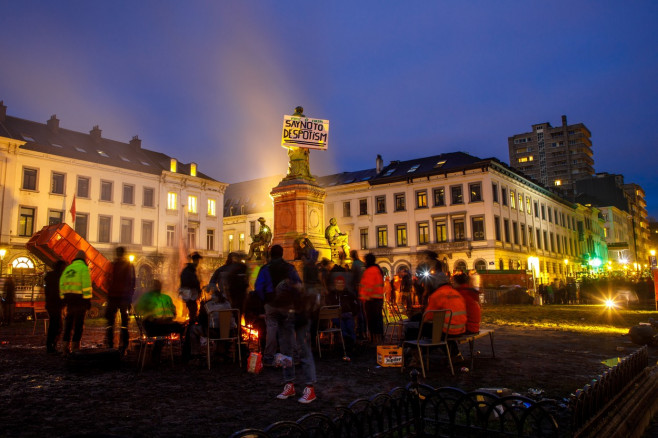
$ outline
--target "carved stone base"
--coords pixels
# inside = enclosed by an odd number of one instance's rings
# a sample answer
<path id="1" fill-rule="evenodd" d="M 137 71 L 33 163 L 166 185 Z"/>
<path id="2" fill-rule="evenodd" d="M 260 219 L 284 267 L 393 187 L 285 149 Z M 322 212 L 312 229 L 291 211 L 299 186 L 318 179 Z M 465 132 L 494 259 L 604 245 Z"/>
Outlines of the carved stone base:
<path id="1" fill-rule="evenodd" d="M 302 179 L 288 180 L 283 179 L 270 193 L 273 198 L 274 208 L 274 220 L 272 244 L 280 244 L 284 250 L 284 260 L 294 260 L 294 244 L 296 239 L 306 234 L 319 254 L 319 259 L 331 256 L 329 247 L 324 236 L 325 219 L 324 214 L 324 202 L 326 195 L 325 190 L 316 184 Z"/>

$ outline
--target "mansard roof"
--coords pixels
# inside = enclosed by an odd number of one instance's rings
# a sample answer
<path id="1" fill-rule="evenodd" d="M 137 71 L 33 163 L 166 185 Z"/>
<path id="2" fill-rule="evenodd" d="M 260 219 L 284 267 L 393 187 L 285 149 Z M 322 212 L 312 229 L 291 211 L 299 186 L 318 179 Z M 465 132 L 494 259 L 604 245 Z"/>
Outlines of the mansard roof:
<path id="1" fill-rule="evenodd" d="M 162 153 L 141 148 L 141 139 L 135 137 L 127 143 L 101 137 L 101 130 L 96 127 L 89 133 L 78 132 L 58 127 L 59 121 L 53 118 L 46 124 L 27 120 L 7 115 L 0 122 L 0 136 L 27 142 L 21 149 L 35 151 L 68 158 L 90 162 L 146 173 L 159 175 L 164 171 L 170 171 L 171 157 Z M 177 173 L 181 174 L 190 175 L 190 163 L 177 162 Z M 197 177 L 213 181 L 217 180 L 197 170 Z"/>

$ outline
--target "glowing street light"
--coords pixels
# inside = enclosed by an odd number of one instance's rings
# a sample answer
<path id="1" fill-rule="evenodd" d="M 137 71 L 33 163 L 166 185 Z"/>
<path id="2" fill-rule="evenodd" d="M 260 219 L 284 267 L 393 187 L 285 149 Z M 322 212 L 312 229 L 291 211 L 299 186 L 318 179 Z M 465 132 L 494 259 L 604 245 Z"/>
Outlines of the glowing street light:
<path id="1" fill-rule="evenodd" d="M 129 258 L 130 263 L 133 263 L 135 258 L 135 256 L 131 254 L 128 258 Z"/>
<path id="2" fill-rule="evenodd" d="M 0 250 L 0 277 L 2 276 L 3 272 L 3 263 L 4 257 L 6 254 L 7 250 L 3 248 L 1 249 Z"/>

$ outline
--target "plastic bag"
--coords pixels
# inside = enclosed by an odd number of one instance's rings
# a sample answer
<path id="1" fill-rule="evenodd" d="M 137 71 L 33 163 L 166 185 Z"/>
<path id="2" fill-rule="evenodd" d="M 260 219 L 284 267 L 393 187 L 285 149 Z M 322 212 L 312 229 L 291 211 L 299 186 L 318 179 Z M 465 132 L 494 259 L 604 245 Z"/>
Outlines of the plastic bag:
<path id="1" fill-rule="evenodd" d="M 247 370 L 249 373 L 258 374 L 262 371 L 263 366 L 262 361 L 262 354 L 259 352 L 251 352 L 248 358 L 247 365 Z"/>

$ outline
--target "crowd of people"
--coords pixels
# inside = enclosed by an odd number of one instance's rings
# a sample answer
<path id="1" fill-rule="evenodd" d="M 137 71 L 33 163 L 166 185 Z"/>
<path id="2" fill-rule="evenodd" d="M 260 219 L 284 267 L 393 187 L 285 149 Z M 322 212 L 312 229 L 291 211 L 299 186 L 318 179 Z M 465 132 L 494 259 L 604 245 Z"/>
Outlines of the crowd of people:
<path id="1" fill-rule="evenodd" d="M 361 262 L 357 251 L 351 251 L 349 259 L 335 263 L 327 259 L 318 260 L 318 252 L 313 249 L 302 252 L 301 270 L 284 260 L 282 246 L 272 245 L 267 256 L 267 264 L 249 269 L 238 253 L 231 253 L 203 287 L 197 268 L 202 257 L 199 253 L 193 253 L 180 275 L 179 297 L 183 302 L 188 319 L 182 320 L 171 297 L 162 291 L 162 283 L 156 279 L 149 291 L 141 295 L 134 304 L 134 310 L 147 334 L 154 337 L 174 333 L 181 335 L 183 363 L 201 356 L 201 345 L 208 333 L 217 330 L 219 322 L 213 319 L 218 309 L 238 309 L 246 322 L 259 331 L 259 348 L 264 366 L 282 366 L 284 390 L 276 397 L 283 399 L 295 396 L 295 364 L 299 364 L 304 388 L 298 402 L 309 403 L 316 399 L 315 387 L 316 373 L 311 344 L 318 329 L 317 319 L 321 306 L 334 305 L 340 306 L 340 321 L 347 354 L 343 359 L 349 361 L 357 343 L 383 344 L 384 315 L 391 306 L 400 306 L 411 321 L 420 319 L 425 310 L 450 309 L 452 314 L 451 324 L 444 329 L 447 337 L 479 330 L 480 312 L 478 292 L 470 288 L 468 274 L 455 275 L 452 283 L 435 253 L 426 251 L 412 276 L 408 267 L 401 267 L 395 276 L 379 266 L 374 255 L 369 252 Z M 70 353 L 80 349 L 86 311 L 90 308 L 92 294 L 90 274 L 83 251 L 79 251 L 70 265 L 59 261 L 45 277 L 46 305 L 51 320 L 46 341 L 48 354 Z M 123 355 L 128 347 L 128 325 L 136 281 L 134 267 L 127 259 L 123 247 L 117 247 L 107 283 L 108 299 L 105 317 L 107 321 L 105 343 L 108 348 L 114 348 L 116 313 L 121 315 L 118 350 Z M 161 346 L 155 345 L 153 359 L 158 360 Z M 405 335 L 408 340 L 418 335 L 411 328 Z M 61 317 L 64 306 L 66 313 L 63 330 Z M 239 321 L 231 321 L 231 328 L 236 331 Z M 219 352 L 227 355 L 227 349 L 220 345 Z M 60 334 L 62 338 L 62 348 L 57 348 Z"/>

